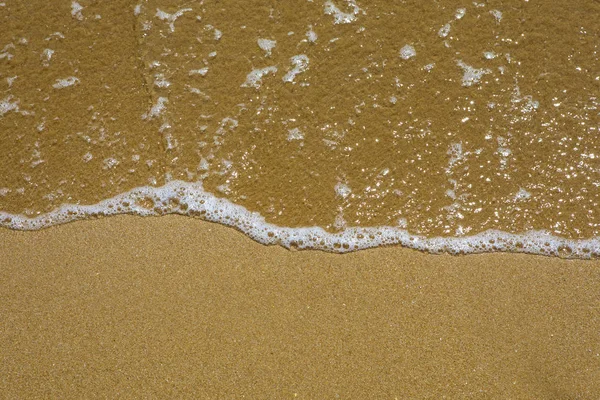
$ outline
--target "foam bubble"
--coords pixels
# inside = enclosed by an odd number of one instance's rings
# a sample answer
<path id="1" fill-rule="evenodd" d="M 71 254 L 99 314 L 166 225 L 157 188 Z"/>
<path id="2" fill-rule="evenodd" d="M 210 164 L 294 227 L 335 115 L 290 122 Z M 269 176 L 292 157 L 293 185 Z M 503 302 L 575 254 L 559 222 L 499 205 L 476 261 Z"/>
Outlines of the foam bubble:
<path id="1" fill-rule="evenodd" d="M 461 60 L 457 60 L 457 65 L 463 69 L 462 85 L 468 87 L 472 86 L 474 84 L 479 83 L 483 75 L 491 73 L 491 70 L 487 69 L 478 69 L 468 65 Z"/>
<path id="2" fill-rule="evenodd" d="M 442 37 L 443 38 L 447 37 L 451 29 L 451 25 L 448 23 L 449 24 L 445 24 L 438 32 L 438 36 Z"/>
<path id="3" fill-rule="evenodd" d="M 338 182 L 335 186 L 335 191 L 338 196 L 344 199 L 348 197 L 351 193 L 352 192 L 350 188 L 347 184 L 340 182 Z"/>
<path id="4" fill-rule="evenodd" d="M 7 83 L 9 88 L 12 87 L 13 84 L 18 77 L 19 76 L 13 76 L 11 77 L 7 77 L 6 80 Z"/>
<path id="5" fill-rule="evenodd" d="M 302 54 L 302 55 L 293 56 L 290 60 L 293 66 L 293 67 L 283 78 L 283 82 L 289 82 L 294 83 L 295 76 L 307 70 L 309 63 L 309 59 L 306 55 Z"/>
<path id="6" fill-rule="evenodd" d="M 258 45 L 261 50 L 265 51 L 265 56 L 270 57 L 272 53 L 272 50 L 276 47 L 276 43 L 278 43 L 274 40 L 264 39 L 258 39 L 257 42 Z"/>
<path id="7" fill-rule="evenodd" d="M 11 111 L 17 112 L 19 111 L 19 107 L 18 105 L 19 101 L 13 101 L 13 97 L 14 96 L 10 95 L 6 97 L 1 101 L 0 102 L 0 117 L 5 116 L 3 115 Z"/>
<path id="8" fill-rule="evenodd" d="M 263 76 L 270 74 L 275 74 L 278 70 L 276 66 L 271 66 L 259 69 L 255 69 L 248 74 L 245 82 L 240 87 L 249 87 L 260 88 L 262 81 Z"/>
<path id="9" fill-rule="evenodd" d="M 185 13 L 193 10 L 191 8 L 187 8 L 181 9 L 171 14 L 161 10 L 157 8 L 157 12 L 156 12 L 155 16 L 159 18 L 160 20 L 168 22 L 170 31 L 173 32 L 175 31 L 175 27 L 174 24 L 177 19 Z"/>
<path id="10" fill-rule="evenodd" d="M 154 85 L 161 88 L 166 88 L 170 86 L 171 86 L 171 82 L 167 80 L 166 79 L 164 75 L 165 74 L 160 73 L 155 75 Z"/>
<path id="11" fill-rule="evenodd" d="M 47 48 L 45 49 L 44 49 L 41 56 L 43 65 L 45 66 L 49 66 L 49 63 L 52 57 L 55 52 L 54 50 Z"/>
<path id="12" fill-rule="evenodd" d="M 497 57 L 496 53 L 495 53 L 491 51 L 487 51 L 483 53 L 484 57 L 489 60 L 493 59 Z"/>
<path id="13" fill-rule="evenodd" d="M 312 25 L 309 26 L 309 30 L 306 34 L 306 35 L 308 42 L 313 43 L 317 42 L 318 36 L 314 30 L 313 29 Z"/>
<path id="14" fill-rule="evenodd" d="M 411 58 L 416 56 L 416 52 L 415 48 L 411 45 L 406 44 L 408 45 L 406 45 L 400 49 L 400 56 L 402 59 L 407 60 Z"/>
<path id="15" fill-rule="evenodd" d="M 357 18 L 357 16 L 360 11 L 360 9 L 357 5 L 354 0 L 348 0 L 348 4 L 353 8 L 353 13 L 345 13 L 340 10 L 332 1 L 326 1 L 324 4 L 324 10 L 325 14 L 334 16 L 334 24 L 346 24 L 354 22 Z"/>
<path id="16" fill-rule="evenodd" d="M 522 188 L 521 187 L 515 196 L 515 200 L 525 200 L 530 198 L 531 196 L 531 194 L 529 192 Z"/>
<path id="17" fill-rule="evenodd" d="M 72 17 L 77 19 L 78 20 L 83 20 L 84 18 L 82 14 L 82 10 L 85 8 L 78 3 L 79 2 L 73 1 L 71 4 L 71 13 Z"/>
<path id="18" fill-rule="evenodd" d="M 168 99 L 165 97 L 159 97 L 156 102 L 151 108 L 148 112 L 142 115 L 142 119 L 151 119 L 156 117 L 160 115 L 166 108 L 166 103 L 168 103 Z"/>
<path id="19" fill-rule="evenodd" d="M 208 67 L 204 67 L 199 69 L 190 70 L 189 73 L 190 76 L 195 75 L 206 76 L 209 70 L 209 68 Z"/>
<path id="20" fill-rule="evenodd" d="M 346 227 L 341 232 L 331 233 L 319 227 L 290 228 L 278 226 L 265 221 L 264 217 L 222 198 L 218 198 L 204 190 L 200 182 L 186 182 L 174 180 L 161 187 L 140 187 L 93 205 L 81 205 L 65 204 L 49 213 L 30 218 L 25 216 L 0 212 L 0 226 L 18 230 L 35 230 L 90 217 L 123 214 L 133 214 L 143 216 L 154 216 L 168 214 L 177 214 L 199 216 L 205 220 L 237 228 L 251 238 L 266 245 L 280 245 L 286 248 L 315 249 L 341 253 L 382 246 L 396 245 L 437 254 L 441 253 L 462 254 L 504 251 L 587 259 L 600 257 L 600 238 L 571 240 L 554 236 L 545 231 L 532 231 L 516 234 L 490 230 L 469 236 L 455 237 L 425 237 L 412 234 L 399 226 L 385 226 L 373 228 Z M 399 221 L 400 225 L 405 225 L 406 221 Z"/>
<path id="21" fill-rule="evenodd" d="M 55 83 L 53 84 L 53 88 L 58 89 L 60 89 L 68 87 L 73 86 L 79 83 L 81 81 L 76 77 L 73 76 L 62 79 L 57 79 Z"/>
<path id="22" fill-rule="evenodd" d="M 455 17 L 457 20 L 461 19 L 466 15 L 466 11 L 468 11 L 464 8 L 458 8 L 455 13 Z"/>
<path id="23" fill-rule="evenodd" d="M 299 128 L 294 128 L 289 130 L 288 129 L 288 133 L 287 140 L 290 141 L 298 140 L 302 140 L 304 139 L 304 135 L 300 130 Z"/>
<path id="24" fill-rule="evenodd" d="M 493 10 L 491 10 L 490 13 L 495 19 L 498 23 L 501 22 L 503 15 L 504 14 L 500 11 L 495 9 Z"/>

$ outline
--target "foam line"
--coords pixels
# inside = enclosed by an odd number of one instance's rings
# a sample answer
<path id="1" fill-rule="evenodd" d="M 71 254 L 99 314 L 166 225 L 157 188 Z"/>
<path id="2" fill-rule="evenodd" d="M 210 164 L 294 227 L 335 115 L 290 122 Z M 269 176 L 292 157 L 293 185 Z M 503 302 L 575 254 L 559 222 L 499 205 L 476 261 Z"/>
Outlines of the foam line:
<path id="1" fill-rule="evenodd" d="M 530 231 L 519 234 L 490 230 L 472 236 L 456 237 L 426 237 L 410 234 L 407 230 L 396 227 L 351 227 L 337 233 L 328 232 L 319 227 L 292 228 L 279 226 L 266 222 L 263 216 L 205 191 L 200 182 L 186 182 L 174 180 L 161 187 L 139 187 L 93 205 L 82 205 L 66 204 L 51 212 L 33 218 L 0 212 L 0 226 L 20 230 L 35 230 L 91 217 L 130 214 L 145 216 L 154 216 L 168 214 L 179 214 L 193 216 L 236 228 L 258 242 L 268 245 L 280 245 L 286 248 L 313 249 L 342 253 L 382 246 L 396 245 L 432 253 L 469 254 L 491 252 L 514 252 L 587 259 L 600 257 L 600 238 L 571 240 L 554 236 L 544 231 Z"/>

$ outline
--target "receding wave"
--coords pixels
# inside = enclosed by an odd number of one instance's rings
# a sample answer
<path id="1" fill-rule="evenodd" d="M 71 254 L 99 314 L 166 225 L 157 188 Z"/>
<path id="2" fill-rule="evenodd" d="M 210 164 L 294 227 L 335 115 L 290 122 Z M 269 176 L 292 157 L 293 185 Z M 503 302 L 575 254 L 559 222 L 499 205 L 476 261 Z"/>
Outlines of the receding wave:
<path id="1" fill-rule="evenodd" d="M 382 246 L 399 245 L 409 248 L 432 253 L 466 254 L 502 251 L 587 259 L 600 257 L 600 240 L 596 238 L 587 240 L 570 240 L 554 236 L 544 231 L 531 231 L 518 234 L 513 234 L 495 230 L 489 230 L 472 236 L 456 237 L 437 237 L 429 238 L 412 234 L 406 230 L 395 227 L 362 228 L 358 227 L 346 228 L 341 232 L 331 233 L 319 227 L 288 228 L 267 223 L 261 215 L 204 191 L 201 183 L 192 183 L 180 181 L 172 181 L 161 187 L 140 187 L 93 205 L 64 205 L 52 212 L 32 218 L 0 212 L 0 226 L 21 230 L 36 230 L 81 219 L 122 214 L 132 214 L 142 216 L 155 216 L 169 214 L 178 214 L 199 217 L 205 220 L 233 227 L 255 240 L 266 245 L 280 245 L 289 249 L 312 249 L 343 253 Z"/>
<path id="2" fill-rule="evenodd" d="M 74 220 L 117 214 L 157 215 L 179 213 L 233 226 L 261 243 L 342 252 L 396 244 L 434 253 L 520 252 L 582 258 L 597 257 L 600 238 L 600 104 L 599 89 L 600 3 L 596 1 L 545 0 L 512 2 L 348 0 L 325 0 L 266 3 L 260 0 L 181 3 L 177 0 L 116 0 L 109 2 L 31 0 L 0 3 L 0 226 L 24 230 L 38 229 Z"/>

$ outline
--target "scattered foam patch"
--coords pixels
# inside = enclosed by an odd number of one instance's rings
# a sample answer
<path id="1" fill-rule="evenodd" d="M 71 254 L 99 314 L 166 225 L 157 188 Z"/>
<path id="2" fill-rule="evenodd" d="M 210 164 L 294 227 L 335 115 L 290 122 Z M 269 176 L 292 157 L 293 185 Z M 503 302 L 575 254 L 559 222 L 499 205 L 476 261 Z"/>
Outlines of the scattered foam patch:
<path id="1" fill-rule="evenodd" d="M 11 111 L 17 112 L 19 111 L 19 107 L 18 105 L 19 101 L 13 101 L 13 97 L 14 96 L 10 95 L 6 97 L 1 101 L 0 102 L 0 117 L 5 116 L 3 115 Z"/>
<path id="2" fill-rule="evenodd" d="M 270 57 L 272 53 L 272 50 L 276 47 L 276 43 L 278 43 L 274 40 L 264 39 L 258 39 L 257 42 L 259 48 L 265 52 L 265 56 Z"/>
<path id="3" fill-rule="evenodd" d="M 468 11 L 464 8 L 460 8 L 456 10 L 455 15 L 455 19 L 460 20 L 458 19 L 462 19 L 466 14 L 466 11 Z"/>
<path id="4" fill-rule="evenodd" d="M 490 14 L 495 18 L 496 22 L 500 23 L 502 19 L 503 15 L 504 14 L 500 11 L 495 9 L 490 11 Z"/>
<path id="5" fill-rule="evenodd" d="M 290 60 L 293 66 L 293 67 L 283 78 L 283 82 L 289 82 L 294 83 L 295 76 L 301 73 L 307 71 L 309 63 L 309 59 L 305 54 L 293 56 Z"/>
<path id="6" fill-rule="evenodd" d="M 340 10 L 332 1 L 326 1 L 324 4 L 324 10 L 325 14 L 334 16 L 334 24 L 346 24 L 354 22 L 357 18 L 357 16 L 361 10 L 360 9 L 354 0 L 347 0 L 348 4 L 353 8 L 353 13 L 345 13 Z"/>
<path id="7" fill-rule="evenodd" d="M 168 22 L 170 31 L 173 32 L 175 31 L 175 27 L 174 25 L 175 21 L 185 13 L 193 10 L 190 8 L 185 8 L 179 10 L 174 13 L 171 14 L 166 12 L 159 9 L 157 9 L 155 16 L 159 18 L 160 20 Z"/>
<path id="8" fill-rule="evenodd" d="M 443 38 L 447 37 L 449 34 L 451 29 L 451 25 L 448 23 L 449 24 L 445 24 L 438 32 L 438 36 L 442 37 Z"/>
<path id="9" fill-rule="evenodd" d="M 350 188 L 347 184 L 340 182 L 338 182 L 335 186 L 334 190 L 338 196 L 344 199 L 346 199 L 351 193 L 352 192 Z"/>
<path id="10" fill-rule="evenodd" d="M 160 73 L 155 75 L 154 85 L 161 88 L 166 88 L 170 86 L 171 86 L 171 82 L 166 79 L 164 75 L 165 74 Z"/>
<path id="11" fill-rule="evenodd" d="M 318 36 L 314 30 L 312 25 L 309 26 L 309 30 L 306 34 L 306 35 L 308 42 L 313 43 L 317 42 Z"/>
<path id="12" fill-rule="evenodd" d="M 83 15 L 82 14 L 82 10 L 85 8 L 78 3 L 79 2 L 73 1 L 71 4 L 71 13 L 72 17 L 80 21 L 84 19 Z"/>
<path id="13" fill-rule="evenodd" d="M 206 76 L 209 70 L 209 68 L 208 67 L 204 67 L 202 68 L 188 71 L 190 76 L 195 75 Z"/>
<path id="14" fill-rule="evenodd" d="M 45 49 L 44 49 L 41 55 L 42 63 L 45 66 L 49 66 L 50 63 L 49 63 L 52 57 L 55 52 L 54 50 L 47 48 Z"/>
<path id="15" fill-rule="evenodd" d="M 522 188 L 521 187 L 515 196 L 515 200 L 525 200 L 530 198 L 531 196 L 531 194 L 529 192 Z"/>
<path id="16" fill-rule="evenodd" d="M 264 217 L 222 198 L 218 198 L 204 190 L 200 182 L 172 181 L 161 187 L 140 187 L 93 205 L 80 205 L 66 204 L 51 212 L 31 218 L 25 216 L 0 212 L 0 226 L 18 230 L 36 230 L 85 218 L 123 214 L 133 214 L 143 216 L 155 216 L 169 214 L 189 215 L 236 228 L 251 238 L 266 245 L 280 245 L 286 248 L 315 249 L 341 253 L 382 246 L 396 245 L 436 254 L 446 253 L 455 254 L 466 254 L 503 251 L 587 259 L 600 257 L 600 238 L 571 240 L 554 236 L 544 231 L 530 231 L 519 234 L 490 230 L 470 236 L 454 237 L 434 237 L 430 238 L 412 234 L 400 226 L 407 226 L 405 221 L 398 226 L 387 226 L 367 228 L 347 227 L 340 232 L 330 233 L 319 227 L 290 228 L 278 226 L 265 221 Z"/>
<path id="17" fill-rule="evenodd" d="M 407 60 L 416 56 L 416 52 L 415 48 L 411 45 L 406 44 L 408 45 L 406 45 L 400 49 L 400 57 L 405 60 Z"/>
<path id="18" fill-rule="evenodd" d="M 463 69 L 463 73 L 462 84 L 464 86 L 469 87 L 475 84 L 479 83 L 483 75 L 491 73 L 491 70 L 487 69 L 478 69 L 468 65 L 461 60 L 457 60 L 457 65 Z"/>
<path id="19" fill-rule="evenodd" d="M 168 99 L 165 97 L 159 97 L 156 102 L 147 113 L 142 114 L 142 119 L 151 119 L 156 117 L 160 115 L 166 108 L 166 104 L 168 103 Z"/>
<path id="20" fill-rule="evenodd" d="M 274 65 L 269 67 L 262 68 L 260 69 L 256 69 L 252 71 L 247 75 L 246 80 L 240 87 L 249 87 L 260 88 L 262 83 L 262 79 L 265 75 L 270 74 L 275 74 L 278 69 Z"/>
<path id="21" fill-rule="evenodd" d="M 298 140 L 302 140 L 304 139 L 304 135 L 300 130 L 299 128 L 294 128 L 289 130 L 288 129 L 288 133 L 287 140 L 290 141 Z"/>
<path id="22" fill-rule="evenodd" d="M 69 87 L 77 84 L 81 81 L 77 78 L 72 76 L 62 79 L 57 79 L 55 83 L 54 85 L 53 83 L 53 88 L 58 89 Z"/>

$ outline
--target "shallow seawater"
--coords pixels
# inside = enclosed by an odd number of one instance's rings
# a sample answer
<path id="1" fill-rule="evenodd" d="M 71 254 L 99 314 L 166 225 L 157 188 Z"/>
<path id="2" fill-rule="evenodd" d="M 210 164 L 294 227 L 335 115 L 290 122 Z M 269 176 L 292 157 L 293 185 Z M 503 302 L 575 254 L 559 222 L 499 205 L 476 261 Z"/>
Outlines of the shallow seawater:
<path id="1" fill-rule="evenodd" d="M 55 2 L 37 1 L 0 3 L 0 225 L 16 229 L 36 229 L 76 219 L 121 213 L 152 215 L 176 212 L 234 226 L 263 243 L 343 252 L 382 245 L 397 244 L 433 252 L 469 253 L 487 251 L 514 251 L 586 258 L 600 255 L 600 28 L 598 1 L 495 1 L 393 2 L 380 0 L 280 1 L 73 1 Z"/>

